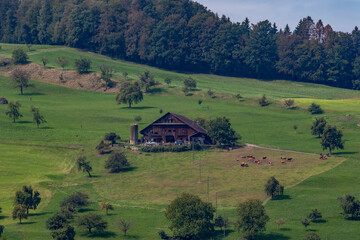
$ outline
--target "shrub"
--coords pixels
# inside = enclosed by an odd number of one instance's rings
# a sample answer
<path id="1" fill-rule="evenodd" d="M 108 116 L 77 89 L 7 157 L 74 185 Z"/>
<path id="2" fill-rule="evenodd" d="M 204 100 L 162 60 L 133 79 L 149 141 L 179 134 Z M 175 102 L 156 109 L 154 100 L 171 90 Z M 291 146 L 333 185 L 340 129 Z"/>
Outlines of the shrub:
<path id="1" fill-rule="evenodd" d="M 317 209 L 313 209 L 315 210 L 312 210 L 310 214 L 309 213 L 308 217 L 312 222 L 315 222 L 322 218 L 322 216 L 321 211 L 320 213 Z"/>
<path id="2" fill-rule="evenodd" d="M 290 108 L 294 105 L 294 100 L 292 99 L 285 99 L 284 102 L 285 107 Z"/>
<path id="3" fill-rule="evenodd" d="M 75 66 L 77 70 L 80 74 L 88 72 L 91 66 L 92 61 L 90 59 L 84 58 L 79 58 L 81 59 L 76 59 L 75 62 Z"/>
<path id="4" fill-rule="evenodd" d="M 194 80 L 194 79 L 190 77 L 184 80 L 184 84 L 185 88 L 188 88 L 190 90 L 196 88 L 197 84 L 196 80 Z"/>
<path id="5" fill-rule="evenodd" d="M 149 152 L 153 153 L 162 152 L 181 152 L 190 151 L 191 149 L 190 147 L 182 145 L 180 146 L 176 146 L 177 145 L 173 146 L 144 146 L 139 149 L 143 152 Z"/>
<path id="6" fill-rule="evenodd" d="M 15 50 L 12 53 L 12 59 L 15 64 L 24 64 L 28 62 L 28 56 L 23 49 L 19 48 Z"/>
<path id="7" fill-rule="evenodd" d="M 265 93 L 262 97 L 262 98 L 259 99 L 259 105 L 263 107 L 266 106 L 268 106 L 270 104 L 267 99 Z"/>
<path id="8" fill-rule="evenodd" d="M 325 111 L 322 110 L 320 105 L 313 103 L 309 106 L 308 111 L 312 114 L 321 114 Z"/>
<path id="9" fill-rule="evenodd" d="M 130 166 L 130 164 L 127 159 L 125 153 L 121 152 L 113 152 L 109 157 L 105 164 L 105 168 L 110 170 L 111 173 L 117 173 L 124 169 L 125 168 Z"/>
<path id="10" fill-rule="evenodd" d="M 86 206 L 89 204 L 88 199 L 89 197 L 87 193 L 81 192 L 76 192 L 70 195 L 65 199 L 61 202 L 60 207 L 63 207 L 70 206 L 74 208 L 78 208 Z"/>

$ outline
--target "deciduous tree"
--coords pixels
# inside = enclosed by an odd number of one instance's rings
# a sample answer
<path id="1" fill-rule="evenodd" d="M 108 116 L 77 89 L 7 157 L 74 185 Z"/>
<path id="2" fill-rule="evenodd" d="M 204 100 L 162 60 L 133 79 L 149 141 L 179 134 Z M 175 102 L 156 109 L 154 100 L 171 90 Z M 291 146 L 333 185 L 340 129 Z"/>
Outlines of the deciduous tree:
<path id="1" fill-rule="evenodd" d="M 354 219 L 360 215 L 360 201 L 355 198 L 354 196 L 347 194 L 346 193 L 343 197 L 339 197 L 338 199 L 342 207 L 344 216 L 347 217 L 349 214 L 351 217 L 351 219 Z"/>
<path id="2" fill-rule="evenodd" d="M 15 204 L 13 210 L 12 214 L 12 218 L 15 220 L 15 219 L 19 219 L 19 223 L 21 224 L 22 223 L 22 219 L 27 219 L 28 217 L 27 210 L 26 206 L 25 206 L 21 204 Z"/>
<path id="3" fill-rule="evenodd" d="M 20 118 L 22 117 L 24 117 L 20 114 L 19 109 L 21 105 L 19 101 L 14 102 L 16 103 L 10 102 L 9 103 L 5 113 L 9 118 L 13 120 L 13 123 L 15 123 L 15 120 Z"/>
<path id="4" fill-rule="evenodd" d="M 100 202 L 99 205 L 99 209 L 106 212 L 106 215 L 108 215 L 108 211 L 110 210 L 114 210 L 114 209 L 113 205 L 109 202 Z"/>
<path id="5" fill-rule="evenodd" d="M 313 103 L 309 106 L 308 111 L 312 114 L 322 114 L 324 112 L 321 107 L 320 105 Z"/>
<path id="6" fill-rule="evenodd" d="M 30 76 L 30 74 L 26 71 L 19 68 L 17 68 L 13 70 L 11 74 L 11 78 L 13 81 L 15 85 L 16 88 L 17 86 L 20 90 L 20 95 L 23 95 L 23 89 L 32 86 L 29 82 Z"/>
<path id="7" fill-rule="evenodd" d="M 113 132 L 109 132 L 111 133 L 106 133 L 105 136 L 104 140 L 112 142 L 111 143 L 112 146 L 112 148 L 115 143 L 116 145 L 116 141 L 121 139 L 121 137 L 115 133 Z"/>
<path id="8" fill-rule="evenodd" d="M 86 157 L 84 156 L 80 156 L 77 160 L 76 164 L 79 172 L 80 171 L 82 170 L 83 172 L 87 172 L 90 178 L 92 177 L 90 173 L 92 170 L 92 168 L 90 164 L 90 161 L 86 161 Z"/>
<path id="9" fill-rule="evenodd" d="M 69 62 L 65 57 L 61 56 L 57 58 L 56 61 L 57 63 L 62 69 L 64 72 L 65 67 L 68 66 Z"/>
<path id="10" fill-rule="evenodd" d="M 143 72 L 142 72 L 140 77 L 140 81 L 145 90 L 145 92 L 148 92 L 152 86 L 158 85 L 156 84 L 158 83 L 154 80 L 154 76 L 150 73 L 151 72 L 147 70 Z"/>
<path id="11" fill-rule="evenodd" d="M 44 117 L 44 116 L 41 115 L 39 111 L 39 108 L 36 108 L 32 106 L 30 108 L 30 112 L 32 113 L 33 117 L 33 121 L 37 126 L 38 129 L 40 127 L 38 126 L 42 123 L 47 123 L 47 122 Z"/>
<path id="12" fill-rule="evenodd" d="M 343 134 L 341 130 L 338 130 L 336 126 L 326 125 L 323 132 L 321 142 L 321 144 L 324 150 L 326 149 L 330 149 L 329 150 L 330 155 L 334 149 L 343 149 L 344 147 L 344 141 L 342 140 Z"/>
<path id="13" fill-rule="evenodd" d="M 86 58 L 79 58 L 81 59 L 76 59 L 75 62 L 75 66 L 77 71 L 81 74 L 86 73 L 90 70 L 92 61 L 90 59 Z"/>
<path id="14" fill-rule="evenodd" d="M 184 87 L 189 89 L 192 90 L 190 89 L 195 89 L 197 85 L 197 84 L 196 80 L 191 77 L 189 77 L 185 79 L 184 82 Z"/>
<path id="15" fill-rule="evenodd" d="M 119 224 L 120 230 L 123 232 L 124 236 L 125 238 L 126 236 L 128 231 L 131 229 L 132 225 L 131 221 L 126 220 L 124 219 L 120 219 Z"/>
<path id="16" fill-rule="evenodd" d="M 214 230 L 212 221 L 215 210 L 211 203 L 204 202 L 197 196 L 187 193 L 183 193 L 178 197 L 171 202 L 167 207 L 165 211 L 165 216 L 170 222 L 169 228 L 173 233 L 175 237 L 179 237 L 185 239 L 200 238 L 204 239 Z"/>
<path id="17" fill-rule="evenodd" d="M 112 173 L 117 173 L 126 168 L 130 166 L 130 164 L 128 161 L 124 152 L 113 152 L 109 157 L 105 163 L 105 169 L 107 169 Z"/>
<path id="18" fill-rule="evenodd" d="M 277 195 L 282 195 L 284 190 L 284 188 L 274 176 L 273 176 L 269 178 L 265 185 L 265 193 L 272 198 Z"/>
<path id="19" fill-rule="evenodd" d="M 231 126 L 230 120 L 228 118 L 224 117 L 218 117 L 218 118 L 210 120 L 207 125 L 207 128 L 208 134 L 211 139 L 214 143 L 225 144 L 229 144 L 234 142 L 241 138 L 233 129 Z"/>
<path id="20" fill-rule="evenodd" d="M 96 229 L 97 232 L 102 232 L 106 229 L 108 224 L 107 223 L 102 217 L 101 215 L 92 212 L 88 212 L 80 216 L 77 220 L 77 225 L 80 227 L 86 228 L 87 229 L 89 234 L 93 233 L 92 232 L 92 229 Z"/>
<path id="21" fill-rule="evenodd" d="M 132 83 L 128 82 L 124 82 L 121 86 L 119 92 L 116 96 L 116 100 L 118 104 L 124 103 L 122 104 L 128 104 L 129 108 L 131 108 L 132 103 L 136 104 L 142 101 L 143 99 L 143 94 L 141 90 L 141 88 L 138 82 Z"/>
<path id="22" fill-rule="evenodd" d="M 12 59 L 15 64 L 24 64 L 28 62 L 28 56 L 22 48 L 19 48 L 17 49 L 12 52 Z"/>
<path id="23" fill-rule="evenodd" d="M 309 213 L 308 218 L 309 219 L 313 222 L 315 222 L 322 218 L 322 216 L 321 212 L 316 209 L 314 209 Z"/>
<path id="24" fill-rule="evenodd" d="M 269 220 L 269 218 L 261 201 L 259 200 L 251 199 L 239 204 L 236 210 L 236 221 L 235 225 L 238 231 L 242 231 L 244 237 L 248 239 L 253 239 L 261 232 L 266 230 L 266 224 Z"/>
<path id="25" fill-rule="evenodd" d="M 327 124 L 327 122 L 325 118 L 323 117 L 319 118 L 316 118 L 314 121 L 312 126 L 311 127 L 311 131 L 312 135 L 318 135 L 319 139 L 320 138 L 324 131 L 325 127 Z"/>

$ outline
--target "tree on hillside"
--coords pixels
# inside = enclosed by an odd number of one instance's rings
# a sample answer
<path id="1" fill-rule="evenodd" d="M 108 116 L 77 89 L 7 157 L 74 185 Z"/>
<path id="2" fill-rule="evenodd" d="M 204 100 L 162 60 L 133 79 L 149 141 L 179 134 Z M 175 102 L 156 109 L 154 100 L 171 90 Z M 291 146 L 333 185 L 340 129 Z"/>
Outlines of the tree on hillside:
<path id="1" fill-rule="evenodd" d="M 145 90 L 146 94 L 150 89 L 151 87 L 157 85 L 157 83 L 154 79 L 154 76 L 150 73 L 151 72 L 147 70 L 143 72 L 142 72 L 140 77 L 140 81 Z"/>
<path id="2" fill-rule="evenodd" d="M 28 214 L 26 212 L 27 208 L 24 205 L 20 204 L 15 204 L 12 212 L 12 217 L 15 221 L 15 219 L 19 219 L 19 223 L 21 224 L 22 223 L 22 219 L 26 219 L 28 218 Z"/>
<path id="3" fill-rule="evenodd" d="M 92 61 L 90 59 L 86 58 L 81 57 L 83 58 L 77 59 L 75 61 L 75 67 L 78 72 L 79 73 L 81 74 L 86 73 L 90 70 Z"/>
<path id="4" fill-rule="evenodd" d="M 143 94 L 141 90 L 141 88 L 138 82 L 131 83 L 129 82 L 125 82 L 123 83 L 122 83 L 118 93 L 116 96 L 116 100 L 118 104 L 125 103 L 123 104 L 128 104 L 129 108 L 131 108 L 132 103 L 136 104 L 142 101 L 143 99 Z"/>
<path id="5" fill-rule="evenodd" d="M 300 222 L 302 223 L 302 224 L 305 228 L 306 230 L 307 228 L 310 224 L 310 222 L 308 218 L 306 218 Z"/>
<path id="6" fill-rule="evenodd" d="M 131 229 L 132 225 L 132 222 L 121 218 L 118 224 L 121 231 L 123 232 L 124 236 L 125 238 L 127 234 L 127 232 Z"/>
<path id="7" fill-rule="evenodd" d="M 125 168 L 130 167 L 130 163 L 128 161 L 124 152 L 113 152 L 109 157 L 105 163 L 105 169 L 110 169 L 108 170 L 112 173 L 118 173 L 121 171 Z"/>
<path id="8" fill-rule="evenodd" d="M 281 185 L 280 185 L 278 180 L 273 176 L 269 178 L 265 185 L 265 193 L 272 198 L 275 196 L 279 195 L 283 195 L 284 187 Z"/>
<path id="9" fill-rule="evenodd" d="M 266 224 L 269 220 L 269 218 L 261 201 L 260 200 L 250 199 L 240 203 L 239 204 L 236 210 L 236 221 L 235 226 L 238 231 L 242 231 L 244 238 L 249 239 L 253 239 L 261 232 L 266 230 Z"/>
<path id="10" fill-rule="evenodd" d="M 78 191 L 70 195 L 66 198 L 60 203 L 60 207 L 63 207 L 69 205 L 75 208 L 79 208 L 83 207 L 88 206 L 89 202 L 88 201 L 89 197 L 87 193 Z"/>
<path id="11" fill-rule="evenodd" d="M 318 234 L 317 234 L 314 232 L 310 232 L 305 236 L 304 240 L 321 240 L 321 239 Z"/>
<path id="12" fill-rule="evenodd" d="M 360 201 L 355 198 L 354 196 L 347 194 L 346 193 L 343 197 L 339 197 L 338 199 L 340 203 L 343 210 L 343 214 L 346 218 L 349 214 L 351 217 L 351 219 L 354 219 L 360 215 Z"/>
<path id="13" fill-rule="evenodd" d="M 4 231 L 5 227 L 4 225 L 0 225 L 0 237 L 1 237 Z"/>
<path id="14" fill-rule="evenodd" d="M 12 59 L 15 64 L 24 64 L 28 62 L 28 56 L 22 48 L 19 48 L 17 49 L 12 52 Z"/>
<path id="15" fill-rule="evenodd" d="M 88 212 L 80 216 L 77 220 L 77 225 L 80 227 L 86 228 L 88 230 L 88 234 L 91 234 L 93 229 L 95 228 L 97 232 L 102 232 L 106 229 L 108 224 L 107 223 L 102 217 L 101 215 L 92 212 Z"/>
<path id="16" fill-rule="evenodd" d="M 324 112 L 321 107 L 320 105 L 313 103 L 309 106 L 308 111 L 312 114 L 322 114 Z"/>
<path id="17" fill-rule="evenodd" d="M 113 132 L 109 132 L 111 133 L 106 133 L 105 136 L 104 140 L 111 142 L 111 143 L 112 148 L 115 143 L 116 145 L 116 141 L 121 139 L 121 137 L 115 133 Z"/>
<path id="18" fill-rule="evenodd" d="M 219 227 L 221 230 L 222 231 L 224 227 L 225 229 L 230 225 L 229 223 L 229 219 L 225 216 L 219 215 L 219 216 L 215 218 L 214 225 L 215 227 Z"/>
<path id="19" fill-rule="evenodd" d="M 15 120 L 20 118 L 22 117 L 24 117 L 20 114 L 19 109 L 21 105 L 19 101 L 14 102 L 16 103 L 10 102 L 9 103 L 5 113 L 9 118 L 13 120 L 13 123 L 15 123 Z"/>
<path id="20" fill-rule="evenodd" d="M 322 218 L 322 216 L 321 212 L 316 209 L 314 209 L 309 213 L 308 218 L 309 219 L 313 222 L 316 222 Z"/>
<path id="21" fill-rule="evenodd" d="M 285 220 L 282 218 L 280 219 L 278 219 L 275 223 L 277 224 L 278 228 L 279 231 L 281 225 L 285 224 Z"/>
<path id="22" fill-rule="evenodd" d="M 92 168 L 90 164 L 90 161 L 86 161 L 86 157 L 84 156 L 80 156 L 77 160 L 76 164 L 79 172 L 80 171 L 82 170 L 83 172 L 87 172 L 90 178 L 92 177 L 90 173 L 92 170 Z"/>
<path id="23" fill-rule="evenodd" d="M 342 140 L 343 134 L 341 130 L 337 130 L 337 128 L 336 126 L 326 125 L 323 132 L 321 142 L 321 144 L 324 150 L 326 149 L 330 149 L 329 150 L 330 155 L 334 149 L 343 149 L 344 147 L 344 141 Z"/>
<path id="24" fill-rule="evenodd" d="M 46 123 L 47 122 L 44 117 L 45 116 L 40 115 L 39 108 L 36 108 L 32 106 L 30 108 L 30 112 L 32 113 L 33 117 L 33 121 L 37 126 L 38 129 L 40 127 L 38 126 L 42 123 Z"/>
<path id="25" fill-rule="evenodd" d="M 113 205 L 109 202 L 100 202 L 99 205 L 99 209 L 106 212 L 106 215 L 108 215 L 108 211 L 110 210 L 114 210 L 114 209 Z"/>
<path id="26" fill-rule="evenodd" d="M 295 99 L 285 99 L 284 102 L 285 107 L 289 108 L 293 107 L 295 101 L 293 100 Z"/>
<path id="27" fill-rule="evenodd" d="M 164 81 L 169 87 L 172 81 L 171 79 L 167 77 L 167 79 L 166 77 Z"/>
<path id="28" fill-rule="evenodd" d="M 186 193 L 182 193 L 179 197 L 175 198 L 167 207 L 165 211 L 165 216 L 170 223 L 169 229 L 173 232 L 174 236 L 184 239 L 191 239 L 196 238 L 205 239 L 208 235 L 214 231 L 214 227 L 212 221 L 215 210 L 211 203 L 206 202 L 202 201 L 199 197 L 191 194 Z"/>
<path id="29" fill-rule="evenodd" d="M 15 85 L 16 88 L 17 86 L 20 90 L 20 95 L 23 95 L 23 89 L 28 87 L 33 86 L 29 83 L 30 75 L 27 71 L 17 68 L 13 70 L 11 74 L 11 78 L 13 81 Z"/>
<path id="30" fill-rule="evenodd" d="M 110 88 L 114 86 L 114 82 L 111 80 L 113 71 L 114 70 L 112 66 L 104 64 L 100 66 L 101 74 L 101 79 L 105 80 L 106 88 L 108 87 Z"/>
<path id="31" fill-rule="evenodd" d="M 21 191 L 17 191 L 15 194 L 14 203 L 16 205 L 21 205 L 25 207 L 26 209 L 26 214 L 29 214 L 29 209 L 31 209 L 36 210 L 38 205 L 40 204 L 41 200 L 40 194 L 36 189 L 34 192 L 32 188 L 33 187 L 24 185 Z"/>
<path id="32" fill-rule="evenodd" d="M 69 225 L 64 226 L 66 227 L 56 230 L 52 231 L 52 233 L 51 235 L 54 240 L 74 240 L 75 238 L 76 233 L 74 227 L 73 227 Z"/>
<path id="33" fill-rule="evenodd" d="M 46 69 L 46 65 L 50 62 L 49 61 L 47 57 L 42 57 L 42 59 L 41 60 L 44 67 L 44 69 Z"/>
<path id="34" fill-rule="evenodd" d="M 232 129 L 230 121 L 228 118 L 224 117 L 218 117 L 218 118 L 210 120 L 207 125 L 207 129 L 209 137 L 210 137 L 213 142 L 213 143 L 226 144 L 230 144 L 242 138 Z"/>
<path id="35" fill-rule="evenodd" d="M 191 77 L 189 77 L 185 79 L 184 82 L 184 87 L 190 89 L 188 90 L 195 89 L 197 85 L 197 84 L 196 80 Z"/>
<path id="36" fill-rule="evenodd" d="M 245 62 L 257 76 L 259 79 L 264 78 L 269 78 L 274 71 L 275 65 L 277 58 L 276 33 L 277 29 L 271 25 L 271 23 L 267 20 L 258 23 L 252 26 L 250 33 L 246 46 L 244 50 Z"/>
<path id="37" fill-rule="evenodd" d="M 311 127 L 311 134 L 314 135 L 318 135 L 319 139 L 320 138 L 324 131 L 325 127 L 327 124 L 327 122 L 325 118 L 323 117 L 319 118 L 316 118 L 314 121 L 312 126 Z"/>
<path id="38" fill-rule="evenodd" d="M 53 231 L 56 230 L 63 228 L 69 223 L 67 219 L 62 215 L 58 213 L 55 214 L 47 220 L 46 224 L 46 228 Z"/>
<path id="39" fill-rule="evenodd" d="M 263 107 L 266 106 L 268 106 L 270 104 L 266 97 L 265 93 L 259 100 L 259 105 Z"/>
<path id="40" fill-rule="evenodd" d="M 69 62 L 65 57 L 61 56 L 57 58 L 56 61 L 57 63 L 62 69 L 64 72 L 65 67 L 68 66 Z"/>

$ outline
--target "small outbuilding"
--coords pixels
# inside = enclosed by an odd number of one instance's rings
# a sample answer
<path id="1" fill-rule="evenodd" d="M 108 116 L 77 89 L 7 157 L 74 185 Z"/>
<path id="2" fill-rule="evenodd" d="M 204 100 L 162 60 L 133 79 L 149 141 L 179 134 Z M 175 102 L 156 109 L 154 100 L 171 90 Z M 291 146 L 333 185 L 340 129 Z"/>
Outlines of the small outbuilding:
<path id="1" fill-rule="evenodd" d="M 203 144 L 211 144 L 211 140 L 207 134 L 206 130 L 194 121 L 184 116 L 169 112 L 164 115 L 152 123 L 142 130 L 140 132 L 144 137 L 145 142 L 168 143 L 175 143 L 177 142 L 186 144 L 192 142 Z"/>

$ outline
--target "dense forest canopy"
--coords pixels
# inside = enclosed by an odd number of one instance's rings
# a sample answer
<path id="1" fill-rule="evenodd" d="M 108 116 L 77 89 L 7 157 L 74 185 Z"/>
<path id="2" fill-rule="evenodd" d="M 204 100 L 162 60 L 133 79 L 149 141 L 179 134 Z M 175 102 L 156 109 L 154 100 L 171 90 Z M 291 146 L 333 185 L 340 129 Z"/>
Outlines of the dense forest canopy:
<path id="1" fill-rule="evenodd" d="M 189 0 L 0 0 L 0 42 L 13 43 L 56 44 L 85 49 L 128 60 L 174 70 L 209 73 L 245 77 L 256 77 L 264 79 L 281 78 L 322 83 L 339 87 L 360 89 L 360 31 L 356 26 L 352 33 L 335 32 L 330 25 L 324 25 L 321 20 L 315 23 L 310 16 L 301 20 L 293 32 L 288 27 L 278 30 L 277 26 L 266 20 L 251 25 L 247 17 L 242 23 L 233 23 L 226 16 L 219 17 L 200 4 Z"/>

